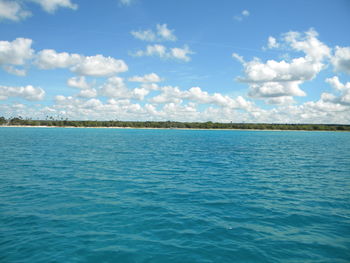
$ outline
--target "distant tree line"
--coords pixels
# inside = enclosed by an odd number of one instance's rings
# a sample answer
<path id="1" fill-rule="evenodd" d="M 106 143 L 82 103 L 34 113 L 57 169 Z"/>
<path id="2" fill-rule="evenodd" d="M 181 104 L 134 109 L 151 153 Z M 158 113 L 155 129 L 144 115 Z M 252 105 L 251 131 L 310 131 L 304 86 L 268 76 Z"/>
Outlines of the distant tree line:
<path id="1" fill-rule="evenodd" d="M 187 122 L 165 121 L 117 121 L 119 120 L 111 121 L 81 121 L 64 119 L 58 120 L 53 119 L 52 117 L 45 120 L 40 120 L 24 119 L 21 117 L 15 117 L 7 119 L 3 117 L 0 117 L 0 125 L 15 126 L 32 126 L 67 127 L 98 127 L 145 128 L 158 128 L 179 129 L 183 128 L 194 129 L 250 129 L 273 130 L 296 130 L 319 131 L 350 131 L 350 125 L 330 124 L 285 124 L 263 123 L 226 123 L 210 122 Z"/>

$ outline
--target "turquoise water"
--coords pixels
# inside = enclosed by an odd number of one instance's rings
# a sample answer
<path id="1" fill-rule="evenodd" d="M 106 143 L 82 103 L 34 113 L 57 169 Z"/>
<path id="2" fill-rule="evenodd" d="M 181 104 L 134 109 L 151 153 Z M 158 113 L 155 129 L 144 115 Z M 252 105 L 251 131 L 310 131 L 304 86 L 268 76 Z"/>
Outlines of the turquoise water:
<path id="1" fill-rule="evenodd" d="M 0 128 L 0 262 L 350 262 L 350 133 L 322 132 L 155 130 L 85 129 L 55 128 Z"/>

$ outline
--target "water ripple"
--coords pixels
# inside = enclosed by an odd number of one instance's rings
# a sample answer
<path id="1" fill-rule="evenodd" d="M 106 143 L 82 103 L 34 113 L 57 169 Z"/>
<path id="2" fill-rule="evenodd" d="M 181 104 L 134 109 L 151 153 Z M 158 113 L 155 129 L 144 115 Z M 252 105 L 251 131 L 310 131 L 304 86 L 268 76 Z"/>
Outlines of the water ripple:
<path id="1" fill-rule="evenodd" d="M 183 131 L 175 130 L 52 129 L 0 128 L 0 262 L 7 262 L 345 262 L 350 261 L 350 133 L 316 132 Z"/>

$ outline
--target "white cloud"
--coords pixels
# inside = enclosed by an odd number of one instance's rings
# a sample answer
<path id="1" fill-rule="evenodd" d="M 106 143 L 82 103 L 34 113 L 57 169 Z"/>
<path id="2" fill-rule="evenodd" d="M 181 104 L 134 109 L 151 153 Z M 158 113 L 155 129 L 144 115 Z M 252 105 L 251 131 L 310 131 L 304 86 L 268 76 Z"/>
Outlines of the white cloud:
<path id="1" fill-rule="evenodd" d="M 123 79 L 119 77 L 110 77 L 107 81 L 107 82 L 102 85 L 99 90 L 99 94 L 106 97 L 120 99 L 132 99 L 143 100 L 146 95 L 150 92 L 150 90 L 145 88 L 136 88 L 131 90 L 127 88 L 125 84 Z"/>
<path id="2" fill-rule="evenodd" d="M 193 87 L 183 93 L 181 97 L 184 99 L 187 99 L 198 103 L 205 104 L 212 104 L 223 107 L 234 108 L 244 108 L 252 106 L 240 96 L 236 98 L 236 100 L 228 96 L 223 95 L 219 93 L 215 93 L 211 95 L 204 91 L 202 91 L 200 87 Z"/>
<path id="3" fill-rule="evenodd" d="M 183 48 L 171 48 L 169 49 L 162 45 L 156 44 L 154 45 L 148 45 L 144 51 L 142 50 L 137 51 L 134 55 L 139 57 L 144 56 L 157 56 L 164 59 L 170 59 L 179 60 L 187 62 L 191 60 L 190 56 L 189 55 L 194 53 L 189 49 L 189 47 L 185 45 Z"/>
<path id="4" fill-rule="evenodd" d="M 239 81 L 248 83 L 250 87 L 249 96 L 262 99 L 266 99 L 267 103 L 273 103 L 280 104 L 284 102 L 288 104 L 292 103 L 293 99 L 288 97 L 297 96 L 306 96 L 305 92 L 301 90 L 299 86 L 306 81 L 314 79 L 321 70 L 325 68 L 324 59 L 330 57 L 330 49 L 324 44 L 317 39 L 317 32 L 311 29 L 303 35 L 297 32 L 289 32 L 283 36 L 286 44 L 296 51 L 301 51 L 305 53 L 304 57 L 295 58 L 288 62 L 284 60 L 279 61 L 269 60 L 264 63 L 257 58 L 247 62 L 240 56 L 234 53 L 232 56 L 242 63 L 244 67 L 245 77 L 238 78 Z M 271 45 L 276 45 L 276 43 L 270 36 L 269 41 Z"/>
<path id="5" fill-rule="evenodd" d="M 0 0 L 0 20 L 10 20 L 18 22 L 18 21 L 23 20 L 32 15 L 32 14 L 29 10 L 25 10 L 21 4 L 21 1 L 5 0 Z M 75 10 L 78 8 L 78 5 L 71 2 L 71 0 L 26 0 L 40 5 L 45 11 L 49 13 L 53 13 L 59 8 L 69 8 Z"/>
<path id="6" fill-rule="evenodd" d="M 243 64 L 245 63 L 243 56 L 238 55 L 237 53 L 233 53 L 232 56 L 232 57 L 238 61 Z"/>
<path id="7" fill-rule="evenodd" d="M 164 58 L 166 55 L 167 54 L 166 51 L 167 48 L 165 46 L 157 44 L 153 45 L 149 45 L 147 46 L 145 51 L 140 50 L 135 53 L 134 55 L 137 56 L 159 56 L 160 58 Z"/>
<path id="8" fill-rule="evenodd" d="M 125 95 L 128 93 L 128 90 L 125 84 L 123 79 L 119 77 L 110 77 L 105 84 L 102 85 L 100 89 L 100 94 L 107 97 L 116 98 L 124 98 L 129 96 Z"/>
<path id="9" fill-rule="evenodd" d="M 135 76 L 128 79 L 129 81 L 134 82 L 140 82 L 144 83 L 155 82 L 160 82 L 161 80 L 161 78 L 155 73 L 151 73 L 143 76 Z"/>
<path id="10" fill-rule="evenodd" d="M 155 96 L 149 100 L 153 103 L 161 104 L 166 103 L 180 103 L 182 102 L 183 92 L 177 87 L 169 86 L 165 86 L 160 89 L 161 91 L 161 93 L 159 95 Z"/>
<path id="11" fill-rule="evenodd" d="M 185 98 L 196 102 L 201 103 L 211 104 L 226 108 L 237 109 L 249 109 L 253 107 L 252 103 L 245 100 L 243 97 L 239 96 L 235 99 L 232 98 L 228 96 L 220 94 L 221 93 L 215 93 L 212 95 L 210 95 L 206 92 L 200 91 L 202 90 L 198 87 L 193 87 L 186 92 L 185 97 Z"/>
<path id="12" fill-rule="evenodd" d="M 299 86 L 300 82 L 296 81 L 289 81 L 287 82 L 274 82 L 254 83 L 250 84 L 250 88 L 249 95 L 250 96 L 254 98 L 267 98 L 274 97 L 295 96 L 306 96 L 306 93 L 299 88 Z"/>
<path id="13" fill-rule="evenodd" d="M 185 100 L 201 104 L 210 104 L 215 105 L 221 107 L 235 109 L 253 109 L 253 104 L 240 96 L 235 99 L 228 96 L 223 95 L 219 93 L 215 93 L 211 95 L 204 91 L 202 91 L 200 87 L 193 87 L 188 90 L 184 91 L 180 90 L 178 87 L 166 86 L 160 89 L 161 93 L 158 95 L 150 99 L 150 102 L 158 104 L 171 103 L 181 103 Z"/>
<path id="14" fill-rule="evenodd" d="M 334 55 L 331 59 L 331 63 L 333 64 L 335 71 L 340 72 L 344 72 L 348 74 L 350 74 L 350 47 L 342 47 L 336 46 Z"/>
<path id="15" fill-rule="evenodd" d="M 141 86 L 143 88 L 151 91 L 155 90 L 159 90 L 159 86 L 155 83 L 142 83 Z"/>
<path id="16" fill-rule="evenodd" d="M 350 82 L 345 83 L 347 84 L 342 84 L 337 76 L 332 77 L 334 78 L 330 78 L 326 79 L 326 82 L 332 86 L 333 88 L 337 90 L 339 94 L 338 96 L 328 93 L 322 93 L 321 97 L 322 101 L 327 102 L 350 106 Z"/>
<path id="17" fill-rule="evenodd" d="M 83 96 L 74 97 L 56 96 L 55 101 L 55 105 L 49 107 L 45 106 L 36 107 L 19 104 L 0 104 L 0 110 L 6 116 L 20 115 L 24 117 L 36 117 L 55 116 L 72 119 L 89 119 L 110 120 L 114 119 L 125 120 L 162 120 L 195 121 L 242 122 L 264 122 L 287 123 L 350 123 L 350 106 L 336 102 L 327 100 L 336 98 L 336 96 L 322 95 L 321 99 L 315 102 L 310 101 L 300 105 L 292 105 L 275 107 L 269 110 L 262 109 L 255 106 L 250 102 L 241 97 L 227 99 L 225 95 L 221 94 L 209 94 L 197 87 L 192 88 L 188 90 L 181 90 L 175 87 L 168 87 L 168 94 L 172 93 L 183 99 L 179 99 L 165 102 L 161 104 L 153 104 L 152 100 L 145 104 L 134 103 L 128 98 L 120 98 L 116 97 L 108 99 L 105 103 L 98 99 L 94 98 L 83 98 Z M 343 84 L 333 79 L 335 86 L 339 89 L 343 90 L 348 84 Z M 291 97 L 282 98 L 280 97 L 276 100 L 285 100 L 291 102 Z M 134 92 L 129 90 L 129 96 Z M 286 102 L 280 102 L 283 106 Z M 163 94 L 165 89 L 161 89 Z M 230 101 L 234 101 L 233 105 Z"/>
<path id="18" fill-rule="evenodd" d="M 32 39 L 21 38 L 17 38 L 11 42 L 7 41 L 0 41 L 0 66 L 9 73 L 17 75 L 22 76 L 26 75 L 26 69 L 18 69 L 12 65 L 21 66 L 25 65 L 27 61 L 31 59 L 35 51 L 31 47 L 32 43 Z"/>
<path id="19" fill-rule="evenodd" d="M 140 40 L 147 41 L 151 42 L 156 40 L 156 34 L 151 30 L 146 30 L 142 31 L 131 31 L 131 34 L 136 38 Z"/>
<path id="20" fill-rule="evenodd" d="M 134 89 L 130 92 L 130 98 L 133 98 L 139 100 L 143 100 L 149 93 L 151 91 L 145 88 L 136 88 Z"/>
<path id="21" fill-rule="evenodd" d="M 349 82 L 345 84 L 343 84 L 340 82 L 338 77 L 336 76 L 332 77 L 334 78 L 328 78 L 327 77 L 326 82 L 329 84 L 335 89 L 339 91 L 345 91 L 349 89 L 350 89 L 350 84 Z"/>
<path id="22" fill-rule="evenodd" d="M 180 60 L 182 60 L 186 62 L 190 61 L 192 59 L 188 56 L 191 54 L 193 54 L 193 53 L 186 44 L 183 48 L 171 48 L 171 50 L 169 56 L 170 58 L 174 58 Z"/>
<path id="23" fill-rule="evenodd" d="M 78 5 L 71 2 L 71 0 L 29 0 L 36 3 L 40 5 L 45 11 L 49 13 L 53 13 L 59 8 L 67 8 L 75 10 L 78 8 Z"/>
<path id="24" fill-rule="evenodd" d="M 25 76 L 27 72 L 25 69 L 19 69 L 11 65 L 4 65 L 3 68 L 5 71 L 11 74 L 13 74 L 19 76 Z"/>
<path id="25" fill-rule="evenodd" d="M 131 34 L 136 38 L 140 40 L 151 42 L 159 41 L 176 41 L 177 39 L 173 32 L 174 30 L 169 29 L 166 24 L 158 24 L 156 25 L 156 29 L 155 33 L 154 31 L 150 29 L 138 31 L 131 31 Z"/>
<path id="26" fill-rule="evenodd" d="M 70 96 L 66 97 L 62 95 L 58 95 L 56 96 L 55 97 L 55 102 L 58 104 L 74 104 L 71 102 L 78 102 L 78 100 L 73 98 L 73 97 Z"/>
<path id="27" fill-rule="evenodd" d="M 67 85 L 71 87 L 82 89 L 89 89 L 90 87 L 90 86 L 86 81 L 85 77 L 83 76 L 79 76 L 81 77 L 73 77 L 68 79 L 67 81 Z"/>
<path id="28" fill-rule="evenodd" d="M 0 21 L 5 19 L 15 21 L 19 21 L 31 16 L 31 12 L 24 10 L 18 2 L 6 0 L 0 0 Z"/>
<path id="29" fill-rule="evenodd" d="M 105 57 L 101 55 L 89 56 L 85 56 L 77 54 L 70 54 L 66 52 L 58 53 L 54 50 L 50 50 L 46 49 L 46 50 L 41 51 L 37 54 L 37 58 L 35 63 L 39 68 L 44 69 L 69 68 L 71 71 L 83 76 L 94 76 L 98 77 L 109 76 L 119 73 L 127 71 L 128 67 L 123 60 L 118 60 L 114 58 L 110 57 Z"/>
<path id="30" fill-rule="evenodd" d="M 50 108 L 54 111 L 53 112 L 65 117 L 73 119 L 116 119 L 135 120 L 139 119 L 146 114 L 146 110 L 140 105 L 136 103 L 132 103 L 130 100 L 124 99 L 111 99 L 106 102 L 108 103 L 103 103 L 99 100 L 94 98 L 86 100 L 84 99 L 77 99 L 70 96 L 66 97 L 61 95 L 56 97 L 56 105 Z"/>
<path id="31" fill-rule="evenodd" d="M 43 99 L 45 95 L 45 91 L 44 90 L 40 88 L 36 88 L 30 85 L 28 85 L 24 87 L 16 87 L 0 86 L 0 100 L 5 100 L 9 98 L 10 97 L 18 97 L 22 98 L 26 100 L 33 101 L 41 100 Z"/>
<path id="32" fill-rule="evenodd" d="M 178 120 L 182 121 L 187 120 L 193 120 L 198 119 L 199 115 L 199 113 L 196 108 L 194 104 L 191 104 L 183 105 L 171 102 L 172 103 L 165 104 L 162 109 L 159 113 L 160 116 L 163 116 L 163 119 L 172 120 Z"/>
<path id="33" fill-rule="evenodd" d="M 79 75 L 92 76 L 100 77 L 105 76 L 110 76 L 119 73 L 127 71 L 128 67 L 123 60 L 118 60 L 114 58 L 110 57 L 105 57 L 101 55 L 91 56 L 83 57 L 77 64 L 73 66 L 71 70 Z"/>
<path id="34" fill-rule="evenodd" d="M 47 69 L 64 68 L 68 68 L 73 66 L 80 62 L 82 58 L 82 56 L 78 54 L 70 54 L 66 52 L 57 53 L 55 50 L 50 49 L 46 49 L 41 51 L 36 55 L 36 59 L 35 64 L 41 69 Z"/>
<path id="35" fill-rule="evenodd" d="M 249 16 L 250 14 L 251 13 L 247 10 L 243 10 L 239 15 L 235 15 L 234 18 L 234 19 L 238 21 L 242 21 L 244 18 Z"/>
<path id="36" fill-rule="evenodd" d="M 279 97 L 272 97 L 267 99 L 266 102 L 269 104 L 286 105 L 293 104 L 295 103 L 295 101 L 292 96 L 283 96 Z"/>
<path id="37" fill-rule="evenodd" d="M 157 34 L 159 37 L 159 39 L 163 40 L 172 41 L 176 41 L 177 38 L 176 37 L 173 33 L 174 30 L 171 30 L 167 28 L 167 24 L 157 24 Z"/>
<path id="38" fill-rule="evenodd" d="M 279 46 L 278 42 L 277 42 L 276 38 L 275 38 L 271 36 L 269 36 L 268 41 L 268 48 L 272 49 L 273 48 L 278 48 Z"/>
<path id="39" fill-rule="evenodd" d="M 296 32 L 291 31 L 285 34 L 284 37 L 285 42 L 291 46 L 295 50 L 304 52 L 306 55 L 306 59 L 312 61 L 319 62 L 326 58 L 330 57 L 330 48 L 326 45 L 317 39 L 318 33 L 314 29 L 310 29 L 303 34 Z"/>
<path id="40" fill-rule="evenodd" d="M 283 60 L 279 62 L 273 60 L 269 60 L 264 64 L 257 59 L 244 63 L 245 78 L 239 78 L 240 81 L 250 83 L 250 90 L 249 95 L 256 98 L 293 96 L 306 96 L 305 92 L 300 89 L 299 85 L 305 81 L 313 79 L 321 70 L 323 67 L 323 63 L 314 63 L 305 59 L 304 57 L 294 59 L 289 63 Z"/>
<path id="41" fill-rule="evenodd" d="M 119 0 L 119 3 L 122 5 L 128 6 L 132 4 L 132 3 L 136 1 L 134 0 Z"/>
<path id="42" fill-rule="evenodd" d="M 31 47 L 32 43 L 32 39 L 21 38 L 17 38 L 11 42 L 7 41 L 0 41 L 0 65 L 12 64 L 13 65 L 22 65 L 33 56 L 34 51 Z"/>
<path id="43" fill-rule="evenodd" d="M 241 14 L 244 16 L 249 16 L 250 14 L 251 13 L 247 10 L 243 10 Z"/>
<path id="44" fill-rule="evenodd" d="M 98 94 L 96 89 L 92 88 L 93 89 L 84 89 L 79 92 L 78 97 L 88 98 L 92 98 L 97 97 Z"/>

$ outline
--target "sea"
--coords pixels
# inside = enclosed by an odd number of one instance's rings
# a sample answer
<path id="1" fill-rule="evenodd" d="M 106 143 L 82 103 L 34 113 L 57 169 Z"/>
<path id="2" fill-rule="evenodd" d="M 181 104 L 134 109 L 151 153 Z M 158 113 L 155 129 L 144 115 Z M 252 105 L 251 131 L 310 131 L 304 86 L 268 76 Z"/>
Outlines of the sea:
<path id="1" fill-rule="evenodd" d="M 0 262 L 182 262 L 284 262 L 313 262 L 350 263 L 350 132 L 274 131 L 216 130 L 109 129 L 105 128 L 41 128 L 1 127 L 0 132 Z"/>

